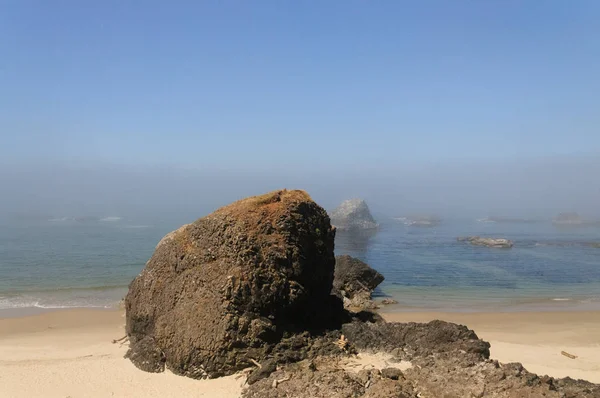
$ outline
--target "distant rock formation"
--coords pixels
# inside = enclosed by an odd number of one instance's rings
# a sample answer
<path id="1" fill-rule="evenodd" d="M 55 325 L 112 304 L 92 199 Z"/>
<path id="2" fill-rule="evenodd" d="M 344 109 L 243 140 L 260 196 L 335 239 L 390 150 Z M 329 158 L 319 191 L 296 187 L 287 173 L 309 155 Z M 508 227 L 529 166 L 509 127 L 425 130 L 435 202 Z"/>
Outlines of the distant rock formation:
<path id="1" fill-rule="evenodd" d="M 562 213 L 557 216 L 553 221 L 553 224 L 558 225 L 582 225 L 584 222 L 580 215 L 578 213 L 572 212 L 568 212 L 570 213 Z"/>
<path id="2" fill-rule="evenodd" d="M 377 308 L 371 297 L 373 291 L 385 278 L 378 272 L 362 261 L 347 255 L 336 256 L 336 260 L 333 287 L 333 292 L 340 295 L 343 299 L 345 308 L 352 310 L 375 309 Z"/>
<path id="3" fill-rule="evenodd" d="M 433 227 L 438 226 L 441 222 L 441 218 L 437 216 L 431 215 L 426 215 L 422 216 L 417 216 L 401 217 L 396 220 L 402 221 L 405 225 L 413 227 Z"/>
<path id="4" fill-rule="evenodd" d="M 367 230 L 379 228 L 371 213 L 365 201 L 360 199 L 351 199 L 343 202 L 330 214 L 332 224 L 339 230 Z"/>
<path id="5" fill-rule="evenodd" d="M 519 218 L 510 217 L 494 216 L 476 220 L 479 222 L 503 223 L 526 224 L 538 223 L 543 221 L 539 219 Z"/>
<path id="6" fill-rule="evenodd" d="M 333 250 L 335 233 L 326 212 L 304 192 L 283 190 L 238 201 L 169 234 L 157 245 L 156 250 L 143 271 L 131 283 L 125 300 L 126 312 L 126 328 L 131 344 L 128 356 L 140 369 L 159 372 L 166 366 L 175 373 L 195 378 L 215 377 L 230 374 L 252 365 L 251 359 L 262 360 L 289 330 L 300 331 L 313 328 L 322 329 L 337 322 L 343 311 L 341 300 L 331 294 L 335 262 Z"/>
<path id="7" fill-rule="evenodd" d="M 469 242 L 474 245 L 483 246 L 494 248 L 509 248 L 513 247 L 513 241 L 507 239 L 499 238 L 487 238 L 476 236 L 472 236 L 468 237 L 461 237 L 457 238 L 458 241 L 463 242 Z"/>
<path id="8" fill-rule="evenodd" d="M 555 226 L 560 227 L 600 227 L 600 220 L 595 220 L 585 219 L 575 212 L 569 213 L 562 213 L 555 217 L 552 222 Z"/>

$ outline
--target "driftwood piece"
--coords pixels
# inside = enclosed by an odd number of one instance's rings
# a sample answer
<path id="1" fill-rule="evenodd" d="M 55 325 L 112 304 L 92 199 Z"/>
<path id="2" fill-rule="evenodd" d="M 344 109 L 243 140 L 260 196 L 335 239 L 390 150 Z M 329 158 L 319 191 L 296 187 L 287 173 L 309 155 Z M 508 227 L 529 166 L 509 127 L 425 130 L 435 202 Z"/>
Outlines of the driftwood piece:
<path id="1" fill-rule="evenodd" d="M 273 388 L 277 388 L 278 385 L 283 382 L 287 381 L 291 379 L 291 376 L 289 375 L 281 379 L 277 379 L 273 380 L 272 387 Z"/>
<path id="2" fill-rule="evenodd" d="M 118 339 L 114 339 L 113 338 L 112 343 L 115 344 L 119 342 L 123 341 L 129 337 L 126 335 Z"/>
<path id="3" fill-rule="evenodd" d="M 575 355 L 573 355 L 568 353 L 564 351 L 561 351 L 561 353 L 562 355 L 571 359 L 574 359 L 579 358 Z"/>

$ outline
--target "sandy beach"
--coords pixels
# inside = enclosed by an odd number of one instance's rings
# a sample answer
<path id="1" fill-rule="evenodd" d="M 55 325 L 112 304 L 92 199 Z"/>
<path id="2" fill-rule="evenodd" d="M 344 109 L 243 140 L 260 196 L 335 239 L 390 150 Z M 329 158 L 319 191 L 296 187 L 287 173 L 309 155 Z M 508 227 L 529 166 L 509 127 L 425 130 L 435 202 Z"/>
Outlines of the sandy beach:
<path id="1" fill-rule="evenodd" d="M 568 377 L 600 383 L 600 312 L 524 312 L 502 313 L 411 313 L 382 313 L 387 321 L 406 322 L 425 322 L 438 319 L 465 325 L 476 332 L 479 337 L 491 343 L 491 357 L 503 363 L 520 362 L 530 371 L 542 375 L 557 377 Z M 561 350 L 578 357 L 575 360 L 562 355 Z"/>
<path id="2" fill-rule="evenodd" d="M 123 357 L 128 345 L 113 344 L 112 340 L 124 336 L 124 315 L 122 311 L 78 310 L 67 310 L 16 318 L 0 319 L 0 398 L 36 397 L 59 398 L 103 397 L 239 397 L 243 380 L 234 376 L 211 380 L 198 381 L 169 373 L 153 374 L 141 371 Z"/>
<path id="3" fill-rule="evenodd" d="M 81 310 L 58 311 L 17 317 L 13 314 L 0 320 L 0 397 L 211 397 L 238 397 L 245 378 L 234 376 L 212 380 L 194 380 L 169 373 L 151 374 L 140 371 L 123 357 L 128 345 L 113 344 L 112 340 L 123 336 L 124 317 L 122 311 Z M 568 376 L 600 382 L 600 312 L 541 312 L 537 313 L 388 313 L 383 315 L 390 321 L 410 321 L 425 322 L 436 318 L 467 325 L 492 344 L 492 356 L 502 362 L 521 362 L 531 371 L 558 377 Z M 561 350 L 576 355 L 576 360 L 561 355 Z"/>

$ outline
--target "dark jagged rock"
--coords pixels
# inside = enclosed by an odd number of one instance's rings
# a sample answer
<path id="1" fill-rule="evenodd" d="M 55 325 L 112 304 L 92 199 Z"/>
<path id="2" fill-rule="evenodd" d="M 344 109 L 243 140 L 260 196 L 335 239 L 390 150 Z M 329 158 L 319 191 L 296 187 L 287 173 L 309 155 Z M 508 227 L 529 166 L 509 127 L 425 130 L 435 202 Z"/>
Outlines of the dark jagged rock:
<path id="1" fill-rule="evenodd" d="M 356 321 L 343 326 L 344 333 L 351 343 L 364 350 L 393 353 L 403 360 L 411 361 L 412 366 L 403 371 L 391 368 L 362 370 L 357 373 L 340 364 L 339 360 L 331 360 L 328 365 L 323 359 L 315 366 L 297 364 L 284 366 L 266 378 L 249 387 L 242 395 L 246 398 L 274 398 L 293 396 L 297 398 L 328 397 L 350 398 L 361 397 L 393 398 L 440 397 L 553 398 L 600 398 L 600 386 L 580 380 L 558 379 L 546 376 L 540 377 L 527 371 L 518 363 L 501 364 L 489 358 L 489 344 L 478 339 L 475 333 L 465 327 L 441 321 L 434 321 L 427 324 L 372 324 Z M 276 380 L 289 380 L 278 386 Z"/>
<path id="2" fill-rule="evenodd" d="M 377 308 L 375 304 L 371 299 L 372 292 L 385 278 L 378 272 L 362 261 L 347 255 L 341 256 L 336 256 L 336 261 L 333 288 L 334 294 L 339 294 L 343 299 L 345 308 L 364 309 L 370 309 Z"/>
<path id="3" fill-rule="evenodd" d="M 336 256 L 335 271 L 333 285 L 335 289 L 343 290 L 351 296 L 355 293 L 362 290 L 373 290 L 385 279 L 384 276 L 359 259 L 346 255 Z"/>
<path id="4" fill-rule="evenodd" d="M 393 323 L 381 322 L 377 323 L 363 322 L 353 322 L 342 325 L 342 333 L 358 350 L 385 351 L 389 352 L 394 350 L 401 349 L 414 355 L 423 356 L 438 353 L 462 351 L 478 360 L 490 358 L 490 344 L 478 338 L 475 332 L 464 326 L 437 320 L 426 324 L 420 323 Z"/>
<path id="5" fill-rule="evenodd" d="M 461 237 L 457 238 L 458 241 L 463 242 L 468 242 L 474 245 L 480 246 L 484 246 L 492 248 L 510 248 L 514 245 L 513 241 L 507 239 L 499 238 L 487 238 L 476 236 L 471 236 L 469 237 Z"/>
<path id="6" fill-rule="evenodd" d="M 378 228 L 378 225 L 371 214 L 369 209 L 365 201 L 360 199 L 351 199 L 343 202 L 331 213 L 331 222 L 337 229 L 350 231 L 355 230 L 370 230 Z"/>
<path id="7" fill-rule="evenodd" d="M 252 364 L 250 359 L 260 361 L 271 355 L 286 333 L 339 327 L 343 313 L 341 300 L 330 294 L 333 281 L 335 261 L 333 251 L 335 230 L 331 226 L 328 214 L 304 192 L 283 190 L 238 201 L 169 234 L 157 246 L 155 252 L 140 275 L 131 283 L 126 299 L 126 330 L 131 342 L 130 357 L 140 358 L 133 363 L 145 363 L 143 369 L 158 369 L 162 359 L 145 353 L 162 352 L 167 366 L 175 373 L 195 378 L 214 377 L 231 374 Z"/>

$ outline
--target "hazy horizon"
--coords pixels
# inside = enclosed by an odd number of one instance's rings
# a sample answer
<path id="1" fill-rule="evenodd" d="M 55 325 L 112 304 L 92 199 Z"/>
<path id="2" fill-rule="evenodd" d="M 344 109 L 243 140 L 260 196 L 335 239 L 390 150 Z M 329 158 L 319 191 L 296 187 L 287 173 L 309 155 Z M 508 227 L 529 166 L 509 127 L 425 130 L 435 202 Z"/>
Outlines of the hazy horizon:
<path id="1" fill-rule="evenodd" d="M 239 198 L 281 188 L 303 188 L 328 210 L 348 197 L 364 198 L 375 213 L 397 216 L 415 213 L 437 214 L 443 217 L 483 217 L 491 215 L 548 218 L 562 212 L 578 212 L 585 216 L 600 218 L 600 133 L 600 79 L 596 78 L 600 69 L 600 3 L 591 1 L 497 2 L 443 1 L 367 3 L 362 1 L 282 3 L 270 0 L 258 3 L 185 2 L 175 5 L 168 3 L 103 2 L 97 3 L 31 1 L 0 2 L 0 190 L 0 214 L 47 213 L 53 216 L 159 214 L 190 220 Z"/>
<path id="2" fill-rule="evenodd" d="M 253 170 L 250 166 L 244 171 L 193 168 L 188 166 L 144 166 L 97 164 L 68 165 L 59 163 L 34 165 L 14 164 L 2 168 L 0 178 L 3 194 L 0 198 L 0 214 L 38 214 L 56 217 L 79 216 L 110 216 L 133 217 L 143 216 L 189 218 L 200 217 L 219 207 L 241 198 L 283 188 L 305 190 L 327 210 L 333 209 L 343 200 L 356 197 L 366 200 L 373 213 L 391 217 L 415 214 L 433 214 L 448 218 L 498 216 L 532 218 L 551 218 L 562 212 L 577 212 L 586 217 L 599 218 L 600 188 L 595 176 L 600 174 L 600 156 L 582 155 L 531 159 L 516 159 L 511 162 L 476 160 L 432 163 L 424 162 L 380 168 L 375 165 L 355 165 L 345 170 L 341 167 L 299 169 L 282 167 L 270 170 Z"/>

